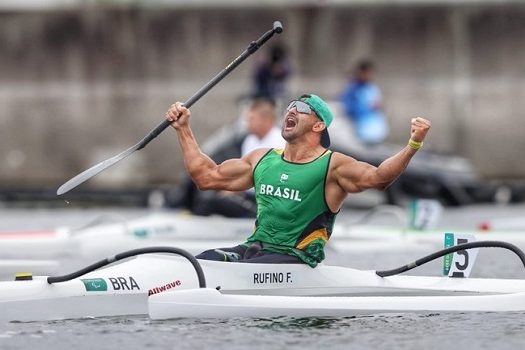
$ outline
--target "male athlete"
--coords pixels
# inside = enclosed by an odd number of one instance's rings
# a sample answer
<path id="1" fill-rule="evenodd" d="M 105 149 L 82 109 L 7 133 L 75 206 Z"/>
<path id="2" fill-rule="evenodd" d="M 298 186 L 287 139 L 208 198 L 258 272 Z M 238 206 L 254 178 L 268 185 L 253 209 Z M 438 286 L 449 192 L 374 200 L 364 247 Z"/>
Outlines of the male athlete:
<path id="1" fill-rule="evenodd" d="M 431 125 L 428 120 L 420 117 L 411 119 L 411 135 L 406 147 L 376 167 L 340 153 L 329 151 L 330 141 L 327 129 L 334 118 L 327 104 L 318 95 L 306 94 L 291 102 L 287 108 L 282 128 L 282 136 L 287 141 L 284 149 L 259 148 L 238 159 L 227 160 L 218 165 L 201 151 L 189 125 L 191 112 L 179 102 L 171 106 L 166 116 L 177 133 L 187 171 L 199 189 L 219 189 L 233 191 L 242 191 L 254 187 L 258 209 L 254 233 L 243 243 L 234 247 L 208 250 L 198 255 L 199 259 L 261 263 L 305 263 L 314 267 L 324 259 L 324 246 L 330 237 L 336 216 L 347 194 L 360 192 L 370 188 L 384 190 L 400 175 L 420 147 Z"/>

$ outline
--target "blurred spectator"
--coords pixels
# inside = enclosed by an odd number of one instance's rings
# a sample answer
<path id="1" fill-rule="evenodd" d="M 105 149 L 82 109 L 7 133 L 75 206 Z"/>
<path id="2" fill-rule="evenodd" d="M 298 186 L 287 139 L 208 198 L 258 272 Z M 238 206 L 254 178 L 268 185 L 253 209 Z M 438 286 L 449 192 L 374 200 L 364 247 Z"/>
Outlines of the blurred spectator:
<path id="1" fill-rule="evenodd" d="M 389 131 L 388 123 L 383 112 L 383 106 L 381 92 L 378 86 L 373 82 L 374 64 L 369 60 L 362 60 L 357 64 L 353 75 L 340 96 L 340 99 L 343 104 L 346 115 L 352 120 L 353 126 L 357 136 L 364 144 L 375 144 L 383 142 Z"/>
<path id="2" fill-rule="evenodd" d="M 291 73 L 291 66 L 287 56 L 286 50 L 281 46 L 273 46 L 264 58 L 257 64 L 253 73 L 253 88 L 252 97 L 267 97 L 282 102 L 281 100 L 287 100 L 288 96 L 286 86 L 286 82 Z"/>
<path id="3" fill-rule="evenodd" d="M 266 98 L 255 98 L 247 112 L 246 121 L 247 128 L 249 133 L 244 140 L 241 147 L 241 155 L 243 156 L 258 148 L 284 148 L 285 142 L 281 135 L 281 128 L 276 125 L 276 108 L 275 103 L 273 100 Z"/>

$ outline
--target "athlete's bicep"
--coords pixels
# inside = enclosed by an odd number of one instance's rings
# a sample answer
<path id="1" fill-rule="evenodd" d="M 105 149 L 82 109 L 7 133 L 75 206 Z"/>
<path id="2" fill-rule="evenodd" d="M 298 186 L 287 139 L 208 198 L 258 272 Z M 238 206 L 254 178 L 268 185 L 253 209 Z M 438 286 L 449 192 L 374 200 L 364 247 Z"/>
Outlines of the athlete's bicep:
<path id="1" fill-rule="evenodd" d="M 207 174 L 207 178 L 203 182 L 202 189 L 218 189 L 234 191 L 241 191 L 249 189 L 253 186 L 253 170 L 258 161 L 266 151 L 256 150 L 241 158 L 235 159 L 229 159 L 218 165 L 210 172 Z"/>
<path id="2" fill-rule="evenodd" d="M 353 158 L 341 154 L 337 154 L 334 164 L 333 172 L 335 180 L 340 187 L 346 192 L 351 193 L 361 192 L 365 189 L 372 187 L 374 175 L 377 169 L 376 167 L 364 162 L 358 161 Z"/>
<path id="3" fill-rule="evenodd" d="M 248 189 L 253 186 L 252 171 L 251 163 L 246 159 L 242 158 L 240 159 L 233 159 L 227 160 L 217 166 L 215 177 L 216 175 L 216 180 L 222 190 L 239 191 Z"/>

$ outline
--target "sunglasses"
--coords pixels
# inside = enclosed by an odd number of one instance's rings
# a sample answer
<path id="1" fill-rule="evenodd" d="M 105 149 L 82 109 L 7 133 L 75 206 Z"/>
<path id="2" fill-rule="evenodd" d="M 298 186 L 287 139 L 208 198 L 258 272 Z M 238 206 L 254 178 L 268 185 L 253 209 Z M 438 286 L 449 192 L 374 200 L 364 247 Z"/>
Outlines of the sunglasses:
<path id="1" fill-rule="evenodd" d="M 291 101 L 286 110 L 288 111 L 294 108 L 294 106 L 297 110 L 297 112 L 302 113 L 309 114 L 313 111 L 315 112 L 308 104 L 302 101 L 296 100 L 292 100 L 294 101 Z"/>

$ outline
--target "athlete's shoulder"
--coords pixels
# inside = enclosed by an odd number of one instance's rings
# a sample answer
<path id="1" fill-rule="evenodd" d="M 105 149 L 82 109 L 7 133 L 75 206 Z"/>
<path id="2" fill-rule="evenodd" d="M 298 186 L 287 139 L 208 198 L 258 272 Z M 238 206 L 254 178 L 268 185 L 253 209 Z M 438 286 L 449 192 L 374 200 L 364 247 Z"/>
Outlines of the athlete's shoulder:
<path id="1" fill-rule="evenodd" d="M 346 164 L 350 164 L 358 161 L 356 159 L 352 157 L 339 152 L 333 151 L 332 154 L 331 158 L 330 165 L 331 168 L 339 166 Z"/>
<path id="2" fill-rule="evenodd" d="M 269 148 L 258 148 L 250 152 L 243 157 L 244 158 L 254 166 L 266 155 L 272 152 L 275 149 Z"/>

